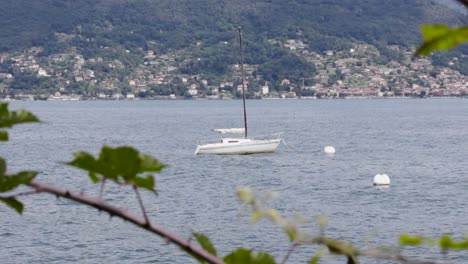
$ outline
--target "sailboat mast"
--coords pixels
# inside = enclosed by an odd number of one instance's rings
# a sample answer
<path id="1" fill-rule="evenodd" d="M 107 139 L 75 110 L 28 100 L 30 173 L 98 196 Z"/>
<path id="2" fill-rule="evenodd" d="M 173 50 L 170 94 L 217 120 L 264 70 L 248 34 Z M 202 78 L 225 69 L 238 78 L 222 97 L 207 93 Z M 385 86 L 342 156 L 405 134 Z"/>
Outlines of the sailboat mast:
<path id="1" fill-rule="evenodd" d="M 244 79 L 243 60 L 243 42 L 241 29 L 242 28 L 238 27 L 239 37 L 239 41 L 240 61 L 240 65 L 242 81 L 242 92 L 243 100 L 244 118 L 245 138 L 247 138 L 247 116 L 246 112 L 245 93 L 245 83 Z"/>

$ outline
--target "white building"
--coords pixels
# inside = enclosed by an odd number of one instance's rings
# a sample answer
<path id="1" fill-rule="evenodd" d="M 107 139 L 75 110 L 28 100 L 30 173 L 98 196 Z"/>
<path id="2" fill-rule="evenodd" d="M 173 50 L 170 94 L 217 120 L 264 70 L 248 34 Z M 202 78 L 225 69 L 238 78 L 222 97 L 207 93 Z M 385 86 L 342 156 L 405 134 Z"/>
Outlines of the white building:
<path id="1" fill-rule="evenodd" d="M 121 93 L 116 93 L 112 95 L 112 98 L 118 100 L 124 97 L 123 96 Z"/>
<path id="2" fill-rule="evenodd" d="M 48 76 L 47 72 L 43 69 L 41 68 L 39 68 L 38 71 L 38 76 Z"/>
<path id="3" fill-rule="evenodd" d="M 189 94 L 193 96 L 198 94 L 198 89 L 196 88 L 190 88 L 188 91 Z"/>

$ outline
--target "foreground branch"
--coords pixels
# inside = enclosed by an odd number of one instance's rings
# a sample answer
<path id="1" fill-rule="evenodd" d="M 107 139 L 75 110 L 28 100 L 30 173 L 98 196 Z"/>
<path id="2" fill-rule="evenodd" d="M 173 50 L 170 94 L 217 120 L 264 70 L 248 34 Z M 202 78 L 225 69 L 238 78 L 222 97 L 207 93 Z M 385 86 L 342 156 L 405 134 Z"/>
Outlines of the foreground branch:
<path id="1" fill-rule="evenodd" d="M 145 219 L 122 210 L 108 204 L 101 200 L 93 198 L 80 194 L 72 192 L 66 190 L 33 180 L 28 184 L 32 187 L 35 188 L 37 192 L 43 192 L 52 194 L 57 196 L 76 201 L 82 204 L 88 205 L 108 213 L 112 216 L 116 216 L 122 219 L 132 223 L 137 226 L 157 235 L 176 245 L 186 252 L 211 264 L 224 264 L 224 262 L 218 258 L 212 255 L 200 247 L 191 243 L 181 238 L 169 231 L 159 226 L 152 224 Z"/>
<path id="2" fill-rule="evenodd" d="M 353 249 L 353 255 L 357 257 L 367 257 L 378 260 L 391 260 L 406 264 L 447 264 L 447 262 L 440 262 L 423 260 L 413 259 L 407 257 L 400 254 L 396 254 L 386 253 L 376 249 L 366 250 Z M 296 242 L 296 245 L 322 245 L 326 246 L 330 249 L 331 244 L 327 242 L 329 239 L 323 236 L 318 236 L 309 241 Z"/>
<path id="3" fill-rule="evenodd" d="M 382 253 L 381 251 L 375 250 L 369 250 L 365 251 L 359 251 L 360 256 L 364 256 L 369 257 L 376 259 L 387 260 L 393 260 L 397 261 L 401 263 L 412 264 L 443 264 L 442 262 L 438 262 L 422 260 L 410 259 L 404 256 L 399 254 L 395 255 Z"/>
<path id="4" fill-rule="evenodd" d="M 161 237 L 167 241 L 176 245 L 181 249 L 191 255 L 210 264 L 225 264 L 222 260 L 211 254 L 195 244 L 191 244 L 191 239 L 185 240 L 179 237 L 175 234 L 157 225 L 150 223 L 147 216 L 143 217 L 135 215 L 106 203 L 100 199 L 89 197 L 79 193 L 71 192 L 66 190 L 33 180 L 28 185 L 36 190 L 29 192 L 21 193 L 17 195 L 27 195 L 37 193 L 48 193 L 87 205 L 108 213 L 112 216 L 116 216 Z M 392 260 L 408 264 L 443 264 L 439 262 L 411 259 L 399 254 L 390 254 L 377 250 L 363 250 L 353 249 L 348 252 L 342 251 L 349 257 L 353 256 L 368 257 L 375 259 L 388 260 Z M 309 245 L 314 244 L 319 245 L 332 246 L 338 246 L 337 249 L 341 248 L 340 244 L 331 244 L 329 239 L 323 236 L 317 236 L 310 241 L 304 241 L 292 243 L 286 255 L 281 263 L 285 263 L 293 252 L 296 247 L 300 245 Z M 340 249 L 347 249 L 344 246 Z M 146 214 L 143 207 L 144 216 Z"/>

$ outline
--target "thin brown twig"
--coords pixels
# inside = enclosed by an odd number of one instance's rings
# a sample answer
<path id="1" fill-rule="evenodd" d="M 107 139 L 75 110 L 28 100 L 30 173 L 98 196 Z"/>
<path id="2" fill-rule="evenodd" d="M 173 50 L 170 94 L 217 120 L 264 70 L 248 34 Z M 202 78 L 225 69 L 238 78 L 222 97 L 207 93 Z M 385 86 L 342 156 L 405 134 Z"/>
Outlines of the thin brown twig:
<path id="1" fill-rule="evenodd" d="M 383 260 L 392 260 L 397 261 L 401 263 L 408 264 L 447 264 L 447 262 L 441 262 L 422 260 L 415 259 L 411 259 L 400 254 L 395 254 L 385 253 L 380 250 L 375 249 L 369 250 L 364 250 L 354 249 L 355 256 L 365 257 L 369 257 L 374 259 Z M 327 238 L 318 236 L 309 241 L 296 242 L 300 245 L 311 245 L 318 244 L 328 246 L 324 242 Z"/>
<path id="2" fill-rule="evenodd" d="M 411 264 L 442 264 L 447 262 L 440 262 L 421 260 L 414 259 L 410 259 L 400 254 L 385 254 L 378 250 L 360 250 L 362 251 L 358 251 L 360 256 L 364 256 L 369 257 L 376 259 L 387 260 L 394 260 L 398 261 L 402 263 Z"/>
<path id="3" fill-rule="evenodd" d="M 142 199 L 137 186 L 135 185 L 133 185 L 133 188 L 135 192 L 141 209 L 145 220 L 149 226 L 150 222 L 146 212 Z"/>
<path id="4" fill-rule="evenodd" d="M 78 193 L 72 192 L 34 180 L 29 183 L 29 186 L 33 187 L 39 192 L 43 192 L 52 194 L 58 197 L 63 197 L 95 208 L 108 213 L 112 216 L 116 216 L 161 237 L 167 241 L 176 245 L 184 251 L 201 259 L 210 264 L 225 264 L 222 260 L 214 256 L 198 246 L 187 242 L 186 240 L 179 237 L 175 234 L 155 224 L 148 224 L 147 220 L 120 209 L 117 208 L 98 199 L 89 197 Z"/>
<path id="5" fill-rule="evenodd" d="M 293 242 L 290 246 L 287 253 L 281 262 L 281 264 L 285 264 L 289 258 L 292 253 L 299 244 L 295 242 Z"/>
<path id="6" fill-rule="evenodd" d="M 106 178 L 103 178 L 100 189 L 99 194 L 99 199 L 102 200 L 104 188 L 106 182 Z"/>

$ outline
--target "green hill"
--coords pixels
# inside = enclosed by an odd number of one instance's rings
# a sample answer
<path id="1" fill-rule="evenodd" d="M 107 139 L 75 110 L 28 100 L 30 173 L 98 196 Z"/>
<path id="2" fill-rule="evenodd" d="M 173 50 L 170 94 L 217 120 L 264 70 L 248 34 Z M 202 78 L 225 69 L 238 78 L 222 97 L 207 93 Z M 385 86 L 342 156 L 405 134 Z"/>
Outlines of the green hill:
<path id="1" fill-rule="evenodd" d="M 100 44 L 118 44 L 130 49 L 143 46 L 149 41 L 156 41 L 161 49 L 175 49 L 192 45 L 197 41 L 203 41 L 208 44 L 233 39 L 232 29 L 241 25 L 250 39 L 287 38 L 301 34 L 317 50 L 336 49 L 343 48 L 350 39 L 371 43 L 414 45 L 420 40 L 419 26 L 423 23 L 441 22 L 451 24 L 460 24 L 464 16 L 427 0 L 397 0 L 387 1 L 345 0 L 292 0 L 288 1 L 280 0 L 160 0 L 156 1 L 146 0 L 38 0 L 34 1 L 20 0 L 4 0 L 0 6 L 0 20 L 2 24 L 0 35 L 0 50 L 4 51 L 34 45 L 42 45 L 56 42 L 55 32 L 80 34 L 85 37 L 96 38 Z"/>
<path id="2" fill-rule="evenodd" d="M 15 52 L 37 46 L 45 48 L 38 55 L 42 57 L 73 49 L 86 58 L 101 57 L 108 59 L 118 59 L 128 69 L 143 62 L 143 51 L 152 50 L 159 54 L 174 52 L 187 55 L 179 57 L 181 61 L 189 57 L 204 57 L 198 64 L 186 59 L 179 69 L 180 73 L 221 75 L 228 71 L 228 65 L 237 62 L 236 51 L 222 43 L 236 43 L 235 29 L 242 26 L 245 37 L 246 63 L 260 65 L 258 71 L 270 81 L 277 81 L 285 76 L 298 80 L 314 71 L 314 66 L 293 52 L 289 52 L 277 44 L 289 39 L 299 39 L 307 45 L 309 50 L 318 52 L 347 50 L 355 43 L 368 43 L 378 48 L 384 62 L 388 59 L 402 60 L 401 54 L 389 49 L 386 45 L 397 45 L 405 47 L 416 47 L 421 41 L 420 25 L 424 23 L 443 23 L 451 25 L 467 24 L 467 19 L 463 14 L 433 1 L 423 0 L 228 0 L 47 0 L 3 0 L 0 4 L 0 53 Z M 452 53 L 436 57 L 438 65 L 447 64 Z M 468 54 L 468 49 L 466 45 L 453 52 Z M 468 65 L 460 63 L 462 72 L 468 74 Z M 125 78 L 122 70 L 117 78 Z"/>

